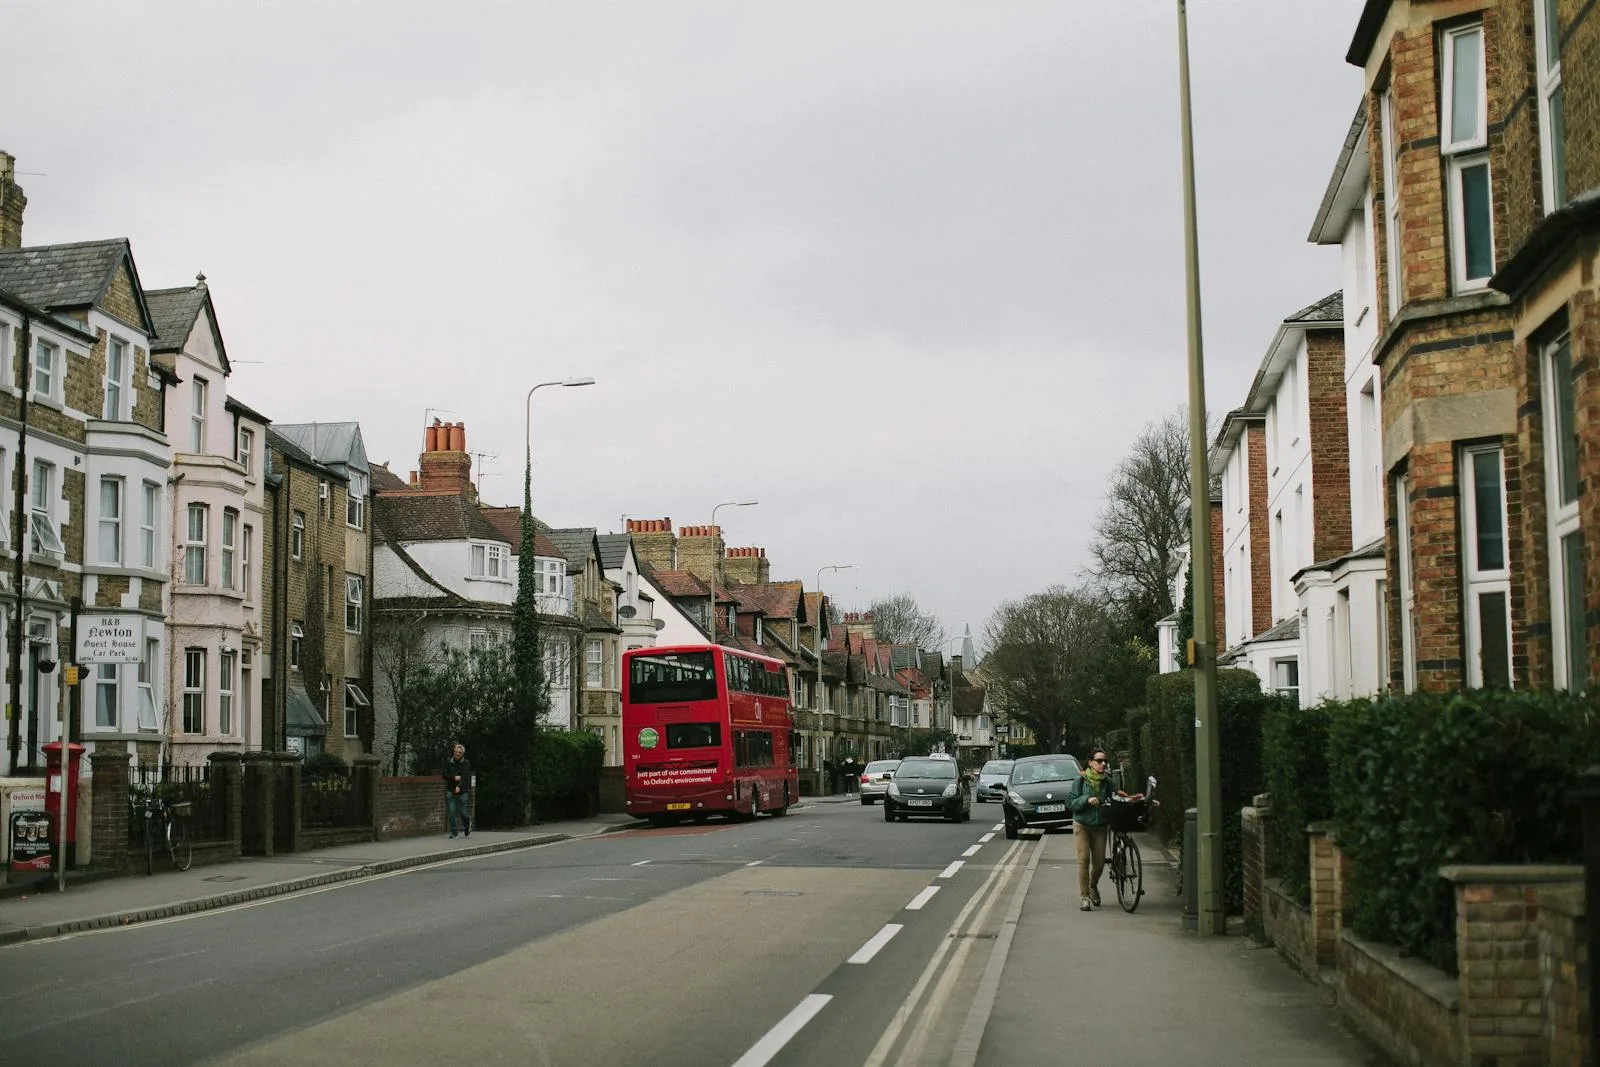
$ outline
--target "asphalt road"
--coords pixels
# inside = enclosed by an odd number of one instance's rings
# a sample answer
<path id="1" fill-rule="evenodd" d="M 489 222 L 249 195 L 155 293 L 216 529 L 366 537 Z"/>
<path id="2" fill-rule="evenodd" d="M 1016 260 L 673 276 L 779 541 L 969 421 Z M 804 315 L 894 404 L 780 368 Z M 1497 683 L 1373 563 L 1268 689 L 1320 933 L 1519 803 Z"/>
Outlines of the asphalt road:
<path id="1" fill-rule="evenodd" d="M 973 822 L 883 823 L 880 806 L 810 804 L 783 818 L 622 833 L 441 864 L 158 923 L 0 949 L 0 1010 L 7 1020 L 0 1062 L 153 1064 L 458 1063 L 677 1067 L 926 1063 L 982 1033 L 986 971 L 1008 909 L 1021 899 L 1041 851 L 1036 839 L 1010 843 L 994 831 L 998 806 L 975 804 Z"/>

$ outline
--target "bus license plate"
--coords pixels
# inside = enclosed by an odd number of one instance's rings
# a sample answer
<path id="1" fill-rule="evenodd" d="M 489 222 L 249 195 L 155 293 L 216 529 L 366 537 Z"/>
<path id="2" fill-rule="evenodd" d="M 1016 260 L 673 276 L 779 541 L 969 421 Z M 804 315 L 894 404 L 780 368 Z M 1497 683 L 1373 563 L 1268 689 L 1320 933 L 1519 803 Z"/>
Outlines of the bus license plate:
<path id="1" fill-rule="evenodd" d="M 688 810 L 691 808 L 691 804 L 686 802 L 682 803 L 668 803 L 665 809 L 669 811 Z"/>
<path id="2" fill-rule="evenodd" d="M 931 799 L 912 799 L 908 801 L 909 806 L 924 807 L 932 807 L 935 802 Z"/>
<path id="3" fill-rule="evenodd" d="M 1063 803 L 1055 803 L 1051 804 L 1042 804 L 1037 807 L 1037 811 L 1041 814 L 1065 812 L 1067 806 Z"/>

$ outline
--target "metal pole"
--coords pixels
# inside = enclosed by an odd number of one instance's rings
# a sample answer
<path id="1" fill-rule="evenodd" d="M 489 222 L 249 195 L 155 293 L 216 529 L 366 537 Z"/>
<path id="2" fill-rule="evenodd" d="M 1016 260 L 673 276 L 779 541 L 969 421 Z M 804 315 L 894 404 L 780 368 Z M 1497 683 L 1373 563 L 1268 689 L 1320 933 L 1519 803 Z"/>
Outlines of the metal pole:
<path id="1" fill-rule="evenodd" d="M 1207 935 L 1226 934 L 1222 829 L 1219 719 L 1217 701 L 1212 560 L 1201 307 L 1189 69 L 1186 0 L 1177 0 L 1184 204 L 1189 373 L 1191 566 L 1194 581 L 1193 614 L 1193 668 L 1195 672 L 1195 745 L 1198 823 L 1199 933 Z"/>
<path id="2" fill-rule="evenodd" d="M 710 589 L 710 617 L 709 621 L 710 643 L 714 646 L 717 642 L 716 609 L 716 590 L 717 578 L 721 568 L 721 553 L 714 562 L 708 582 Z M 716 513 L 720 508 L 728 506 L 742 507 L 755 505 L 759 501 L 726 502 L 715 505 L 712 510 L 711 529 L 716 532 L 712 536 L 720 536 L 720 531 L 717 525 Z"/>
<path id="3" fill-rule="evenodd" d="M 13 572 L 13 586 L 16 602 L 9 653 L 11 678 L 8 714 L 8 750 L 9 774 L 14 776 L 18 773 L 22 695 L 22 655 L 26 593 L 24 571 L 24 553 L 28 544 L 26 518 L 28 416 L 32 371 L 31 319 L 24 315 L 22 333 L 22 376 L 20 394 L 20 424 L 17 463 L 14 473 Z"/>

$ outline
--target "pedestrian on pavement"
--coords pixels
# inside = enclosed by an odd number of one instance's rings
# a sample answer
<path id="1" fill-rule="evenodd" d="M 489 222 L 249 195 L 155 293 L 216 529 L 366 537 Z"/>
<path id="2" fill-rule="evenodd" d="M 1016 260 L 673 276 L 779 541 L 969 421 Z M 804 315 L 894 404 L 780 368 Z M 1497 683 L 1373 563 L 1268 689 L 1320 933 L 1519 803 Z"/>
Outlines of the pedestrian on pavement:
<path id="1" fill-rule="evenodd" d="M 469 838 L 471 831 L 469 816 L 472 775 L 470 762 L 466 759 L 464 745 L 458 742 L 453 745 L 451 757 L 445 764 L 442 773 L 446 789 L 448 837 L 457 838 L 458 826 Z"/>
<path id="2" fill-rule="evenodd" d="M 847 795 L 855 794 L 858 782 L 859 768 L 854 757 L 848 757 L 843 767 L 845 778 L 845 791 Z"/>
<path id="3" fill-rule="evenodd" d="M 1067 804 L 1074 816 L 1074 832 L 1079 872 L 1080 909 L 1088 912 L 1101 903 L 1098 885 L 1105 863 L 1109 818 L 1107 807 L 1111 801 L 1112 789 L 1105 750 L 1096 748 L 1068 793 Z"/>

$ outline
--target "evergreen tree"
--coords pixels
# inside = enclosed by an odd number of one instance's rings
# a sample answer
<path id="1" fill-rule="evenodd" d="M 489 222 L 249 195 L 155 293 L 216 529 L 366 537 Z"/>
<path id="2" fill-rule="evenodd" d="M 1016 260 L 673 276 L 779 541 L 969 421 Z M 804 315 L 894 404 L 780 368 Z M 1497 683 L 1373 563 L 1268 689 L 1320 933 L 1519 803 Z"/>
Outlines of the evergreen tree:
<path id="1" fill-rule="evenodd" d="M 513 670 L 512 693 L 511 737 L 506 738 L 515 750 L 526 754 L 525 766 L 530 775 L 539 723 L 548 713 L 548 686 L 545 674 L 537 599 L 537 573 L 535 559 L 535 528 L 531 505 L 531 464 L 525 469 L 524 506 L 522 510 L 517 591 L 513 609 L 511 653 Z"/>

